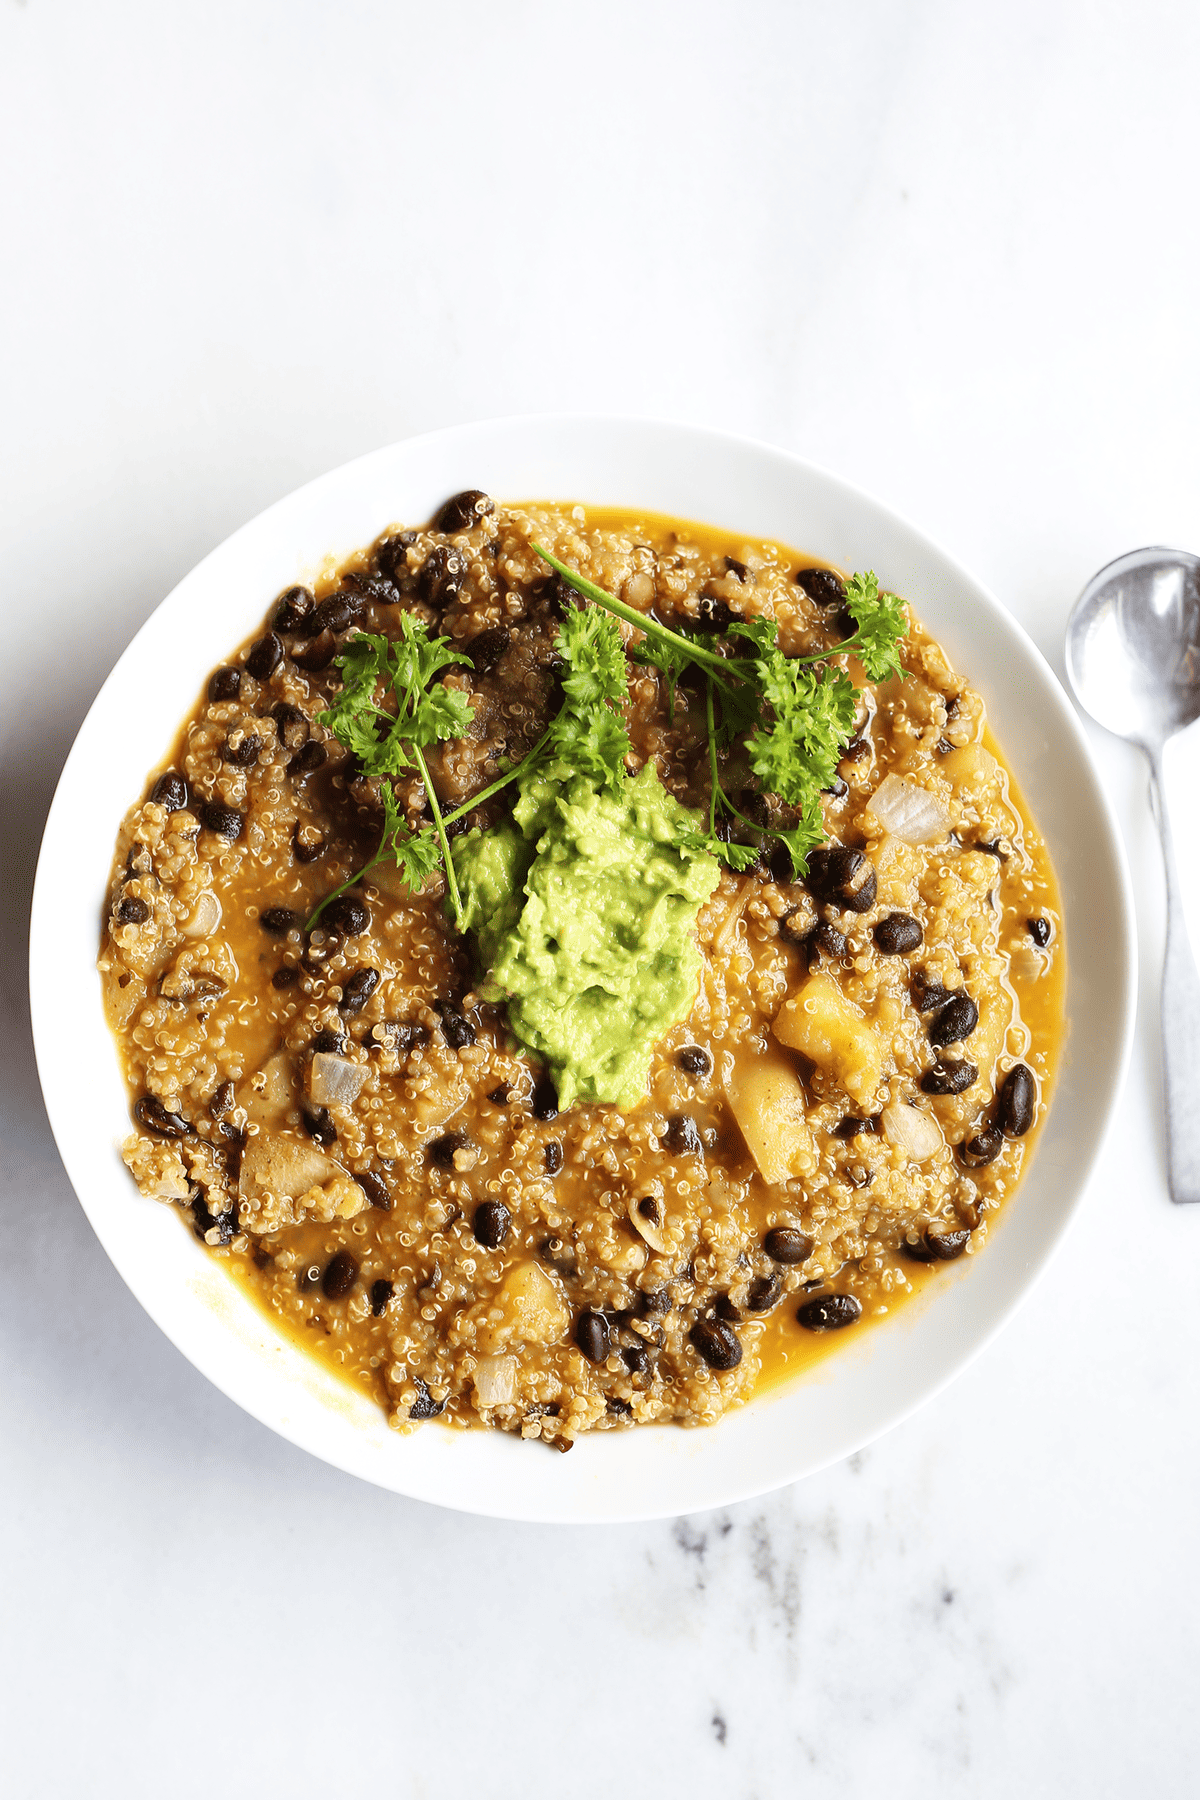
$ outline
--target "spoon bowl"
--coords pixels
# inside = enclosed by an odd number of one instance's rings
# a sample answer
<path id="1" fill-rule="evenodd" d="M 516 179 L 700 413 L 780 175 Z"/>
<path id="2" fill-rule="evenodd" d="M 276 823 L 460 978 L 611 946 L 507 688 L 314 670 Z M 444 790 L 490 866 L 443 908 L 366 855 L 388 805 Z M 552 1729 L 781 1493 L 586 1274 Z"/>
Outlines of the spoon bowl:
<path id="1" fill-rule="evenodd" d="M 1068 624 L 1066 655 L 1068 674 L 1079 701 L 1099 724 L 1151 753 L 1200 715 L 1200 556 L 1152 546 L 1130 552 L 1101 569 L 1085 587 Z"/>

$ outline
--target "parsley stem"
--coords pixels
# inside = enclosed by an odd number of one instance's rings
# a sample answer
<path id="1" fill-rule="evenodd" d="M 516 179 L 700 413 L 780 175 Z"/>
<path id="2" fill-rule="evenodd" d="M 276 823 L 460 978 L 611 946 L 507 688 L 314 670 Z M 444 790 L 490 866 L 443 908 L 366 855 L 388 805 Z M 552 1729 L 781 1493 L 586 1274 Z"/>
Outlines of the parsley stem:
<path id="1" fill-rule="evenodd" d="M 414 741 L 410 747 L 422 777 L 435 828 L 441 847 L 447 886 L 456 927 L 461 933 L 463 929 L 461 901 L 446 833 L 445 824 L 421 748 Z"/>
<path id="2" fill-rule="evenodd" d="M 698 645 L 692 640 L 672 630 L 653 618 L 624 603 L 568 567 L 537 543 L 531 541 L 531 548 L 578 592 L 644 633 L 686 654 L 689 659 L 703 666 L 708 674 L 723 685 L 727 685 L 730 677 L 739 678 L 735 667 L 731 668 L 729 660 Z"/>
<path id="3" fill-rule="evenodd" d="M 550 731 L 549 726 L 533 747 L 505 774 L 471 797 L 462 805 L 444 817 L 444 823 L 448 826 L 455 823 L 517 778 L 538 756 L 549 739 Z"/>
<path id="4" fill-rule="evenodd" d="M 355 885 L 373 868 L 385 859 L 385 846 L 389 832 L 385 826 L 378 850 L 370 860 L 319 902 L 304 924 L 303 929 L 305 934 L 311 932 L 322 913 L 332 901 Z"/>

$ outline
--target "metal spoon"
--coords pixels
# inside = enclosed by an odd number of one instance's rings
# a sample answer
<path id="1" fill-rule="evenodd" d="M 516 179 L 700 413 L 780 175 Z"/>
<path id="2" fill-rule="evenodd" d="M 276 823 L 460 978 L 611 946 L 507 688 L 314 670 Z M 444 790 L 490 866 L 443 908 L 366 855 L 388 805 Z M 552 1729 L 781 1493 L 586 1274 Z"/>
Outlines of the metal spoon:
<path id="1" fill-rule="evenodd" d="M 1069 618 L 1066 636 L 1066 667 L 1078 701 L 1100 725 L 1144 750 L 1150 760 L 1152 804 L 1162 840 L 1167 892 L 1167 929 L 1162 988 L 1162 1022 L 1166 1104 L 1168 1180 L 1174 1203 L 1200 1202 L 1200 978 L 1189 946 L 1169 817 L 1164 801 L 1162 757 L 1166 742 L 1200 716 L 1200 557 L 1155 546 L 1130 552 L 1101 569 L 1086 586 Z"/>

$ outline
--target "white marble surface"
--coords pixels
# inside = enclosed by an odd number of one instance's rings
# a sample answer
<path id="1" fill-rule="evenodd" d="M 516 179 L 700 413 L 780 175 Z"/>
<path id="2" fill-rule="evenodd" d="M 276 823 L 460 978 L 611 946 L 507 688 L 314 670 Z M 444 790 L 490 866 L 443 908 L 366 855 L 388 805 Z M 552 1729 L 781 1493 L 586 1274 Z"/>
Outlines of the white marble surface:
<path id="1" fill-rule="evenodd" d="M 871 489 L 948 544 L 1024 621 L 1056 667 L 1068 605 L 1094 567 L 1139 542 L 1200 544 L 1196 95 L 1200 18 L 1190 0 L 1018 0 L 1002 9 L 934 0 L 566 5 L 267 0 L 7 0 L 0 14 L 0 342 L 0 710 L 4 763 L 0 1586 L 4 1789 L 15 1796 L 374 1794 L 526 1800 L 621 1793 L 731 1798 L 1195 1794 L 1200 1211 L 1173 1211 L 1164 1192 L 1155 1001 L 1163 889 L 1136 759 L 1095 734 L 1135 864 L 1144 966 L 1136 1058 L 1110 1154 L 1056 1263 L 1001 1339 L 938 1402 L 846 1466 L 723 1515 L 613 1530 L 543 1530 L 454 1517 L 365 1488 L 278 1442 L 208 1387 L 142 1316 L 94 1242 L 48 1139 L 29 1050 L 21 951 L 36 842 L 60 763 L 97 685 L 139 622 L 195 559 L 277 495 L 359 451 L 438 424 L 528 408 L 627 410 L 740 429 L 797 450 Z"/>

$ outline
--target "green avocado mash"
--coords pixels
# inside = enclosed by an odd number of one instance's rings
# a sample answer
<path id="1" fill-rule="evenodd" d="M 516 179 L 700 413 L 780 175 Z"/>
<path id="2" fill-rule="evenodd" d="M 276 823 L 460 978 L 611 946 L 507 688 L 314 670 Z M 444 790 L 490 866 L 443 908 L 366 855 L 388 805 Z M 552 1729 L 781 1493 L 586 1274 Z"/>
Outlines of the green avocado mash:
<path id="1" fill-rule="evenodd" d="M 474 933 L 488 999 L 506 999 L 510 1027 L 519 1041 L 551 1067 L 564 1110 L 578 1099 L 632 1106 L 645 1094 L 653 1047 L 671 1026 L 687 1016 L 696 996 L 701 959 L 692 934 L 698 910 L 717 885 L 720 869 L 714 858 L 680 843 L 695 832 L 695 818 L 666 792 L 650 763 L 614 797 L 554 764 L 524 787 L 509 824 L 467 834 L 451 847 L 464 907 L 464 925 Z"/>

